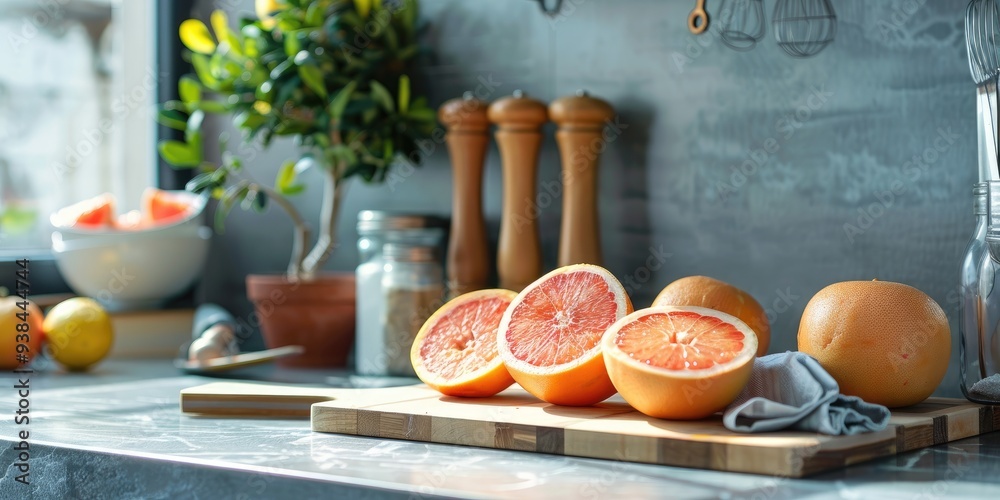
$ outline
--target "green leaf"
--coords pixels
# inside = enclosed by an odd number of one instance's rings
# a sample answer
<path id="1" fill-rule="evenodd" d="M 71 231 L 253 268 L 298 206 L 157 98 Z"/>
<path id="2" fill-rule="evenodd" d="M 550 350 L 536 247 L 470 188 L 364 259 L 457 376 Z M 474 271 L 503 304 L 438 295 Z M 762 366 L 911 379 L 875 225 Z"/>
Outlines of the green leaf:
<path id="1" fill-rule="evenodd" d="M 206 172 L 196 176 L 186 183 L 185 188 L 188 191 L 196 193 L 200 193 L 206 190 L 217 187 L 217 183 L 213 179 L 213 172 Z"/>
<path id="2" fill-rule="evenodd" d="M 419 16 L 417 0 L 402 0 L 401 7 L 397 10 L 403 25 L 407 30 L 409 35 L 412 36 L 415 30 L 416 22 Z"/>
<path id="3" fill-rule="evenodd" d="M 310 65 L 303 65 L 298 68 L 300 76 L 307 86 L 321 97 L 325 100 L 328 96 L 323 79 L 322 72 L 316 66 Z"/>
<path id="4" fill-rule="evenodd" d="M 165 161 L 176 167 L 186 167 L 188 168 L 198 166 L 201 162 L 200 154 L 194 151 L 188 144 L 178 141 L 161 141 L 158 145 L 158 149 L 161 156 Z"/>
<path id="5" fill-rule="evenodd" d="M 410 110 L 404 114 L 405 117 L 416 121 L 427 122 L 431 122 L 436 120 L 436 113 L 432 110 L 428 108 L 415 108 Z"/>
<path id="6" fill-rule="evenodd" d="M 399 77 L 398 104 L 398 108 L 401 113 L 405 114 L 409 108 L 410 94 L 410 81 L 407 75 L 404 74 Z"/>
<path id="7" fill-rule="evenodd" d="M 224 221 L 236 203 L 243 200 L 249 191 L 249 187 L 244 182 L 230 187 L 221 195 L 219 207 L 215 211 L 215 230 L 220 234 L 224 234 Z"/>
<path id="8" fill-rule="evenodd" d="M 188 125 L 184 114 L 174 109 L 159 109 L 157 115 L 157 122 L 174 130 L 184 131 Z"/>
<path id="9" fill-rule="evenodd" d="M 185 75 L 180 78 L 178 84 L 178 91 L 181 101 L 187 104 L 196 103 L 201 100 L 202 90 L 201 84 L 192 77 Z"/>
<path id="10" fill-rule="evenodd" d="M 298 37 L 293 34 L 289 33 L 284 39 L 284 50 L 287 57 L 292 58 L 298 53 L 302 50 Z"/>
<path id="11" fill-rule="evenodd" d="M 263 213 L 266 211 L 268 198 L 266 192 L 262 191 L 257 191 L 254 197 L 253 209 L 259 213 Z"/>
<path id="12" fill-rule="evenodd" d="M 257 40 L 252 38 L 246 38 L 243 43 L 242 52 L 248 57 L 254 59 L 259 58 L 260 52 Z"/>
<path id="13" fill-rule="evenodd" d="M 292 59 L 287 59 L 276 66 L 270 73 L 270 78 L 273 80 L 278 80 L 285 76 L 292 68 L 293 70 L 294 63 Z"/>
<path id="14" fill-rule="evenodd" d="M 328 111 L 333 121 L 339 121 L 342 117 L 345 109 L 349 101 L 357 86 L 357 81 L 355 80 L 343 87 L 331 101 L 328 107 Z"/>
<path id="15" fill-rule="evenodd" d="M 309 26 L 322 26 L 324 19 L 323 5 L 321 3 L 313 2 L 308 7 L 306 12 L 305 21 Z"/>
<path id="16" fill-rule="evenodd" d="M 275 186 L 280 193 L 285 195 L 294 194 L 290 191 L 298 192 L 304 189 L 303 185 L 294 183 L 297 177 L 298 171 L 296 167 L 297 162 L 291 161 L 286 161 L 280 168 L 275 182 Z"/>
<path id="17" fill-rule="evenodd" d="M 224 11 L 220 10 L 216 10 L 211 13 L 210 19 L 212 27 L 218 40 L 225 40 L 230 32 L 228 25 L 228 18 Z"/>
<path id="18" fill-rule="evenodd" d="M 354 28 L 363 29 L 365 23 L 362 19 L 356 12 L 351 11 L 347 11 L 342 13 L 340 17 L 342 21 L 347 24 Z"/>
<path id="19" fill-rule="evenodd" d="M 219 88 L 220 83 L 216 77 L 212 74 L 210 60 L 207 56 L 200 54 L 192 54 L 192 63 L 199 78 L 204 85 L 209 88 L 215 90 Z"/>
<path id="20" fill-rule="evenodd" d="M 379 103 L 387 112 L 394 112 L 394 107 L 393 98 L 387 89 L 377 81 L 373 80 L 370 83 L 370 87 L 372 92 L 372 96 L 378 104 Z"/>
<path id="21" fill-rule="evenodd" d="M 364 19 L 368 18 L 372 5 L 372 0 L 354 0 L 354 5 L 357 12 L 360 17 Z"/>
<path id="22" fill-rule="evenodd" d="M 397 34 L 391 24 L 387 24 L 382 30 L 381 36 L 385 42 L 386 46 L 391 52 L 395 52 L 398 48 L 399 43 Z"/>
<path id="23" fill-rule="evenodd" d="M 396 57 L 401 60 L 407 60 L 411 58 L 417 54 L 420 48 L 415 44 L 406 47 L 396 52 Z"/>
<path id="24" fill-rule="evenodd" d="M 241 208 L 244 210 L 250 210 L 252 209 L 259 212 L 263 211 L 263 205 L 258 209 L 258 197 L 264 194 L 256 188 L 250 187 L 241 202 Z"/>
<path id="25" fill-rule="evenodd" d="M 342 144 L 334 146 L 327 150 L 327 154 L 336 162 L 342 162 L 348 165 L 357 164 L 358 160 L 356 153 L 348 146 Z"/>
<path id="26" fill-rule="evenodd" d="M 187 142 L 187 147 L 192 151 L 201 151 L 202 147 L 202 137 L 201 128 L 204 118 L 204 111 L 196 110 L 189 116 L 185 133 L 185 139 Z"/>
<path id="27" fill-rule="evenodd" d="M 179 31 L 179 35 L 182 42 L 188 49 L 196 53 L 205 54 L 212 54 L 216 48 L 216 44 L 211 35 L 207 27 L 202 21 L 195 19 L 187 19 L 180 24 Z"/>
<path id="28" fill-rule="evenodd" d="M 238 127 L 244 129 L 255 129 L 265 124 L 266 120 L 264 117 L 258 114 L 247 111 L 244 111 L 234 116 L 234 124 Z"/>

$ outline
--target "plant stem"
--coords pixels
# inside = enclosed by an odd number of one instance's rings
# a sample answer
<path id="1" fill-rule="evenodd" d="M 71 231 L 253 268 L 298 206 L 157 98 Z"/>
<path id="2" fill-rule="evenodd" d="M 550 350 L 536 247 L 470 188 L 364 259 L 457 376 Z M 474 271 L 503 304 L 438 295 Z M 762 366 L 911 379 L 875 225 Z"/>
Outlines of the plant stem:
<path id="1" fill-rule="evenodd" d="M 311 238 L 311 232 L 306 222 L 296 208 L 283 196 L 272 189 L 266 186 L 255 183 L 252 187 L 259 191 L 264 192 L 271 200 L 279 205 L 289 216 L 293 222 L 294 226 L 292 255 L 287 270 L 287 276 L 290 281 L 296 281 L 300 279 L 307 279 L 303 274 L 303 262 L 306 257 L 306 244 Z"/>
<path id="2" fill-rule="evenodd" d="M 302 273 L 305 280 L 311 280 L 315 278 L 317 272 L 329 258 L 335 245 L 336 239 L 336 228 L 345 186 L 340 175 L 344 168 L 342 162 L 337 165 L 324 171 L 324 194 L 321 211 L 320 231 L 316 243 L 303 262 Z"/>

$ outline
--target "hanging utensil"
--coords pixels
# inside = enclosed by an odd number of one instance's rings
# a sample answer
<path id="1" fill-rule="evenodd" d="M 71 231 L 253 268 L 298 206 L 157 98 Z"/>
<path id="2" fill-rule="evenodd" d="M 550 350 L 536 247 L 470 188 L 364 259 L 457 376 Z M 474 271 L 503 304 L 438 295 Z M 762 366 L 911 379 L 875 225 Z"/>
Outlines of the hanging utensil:
<path id="1" fill-rule="evenodd" d="M 722 22 L 721 37 L 723 43 L 734 50 L 741 51 L 748 51 L 754 48 L 766 33 L 766 27 L 763 0 L 725 0 L 720 9 Z"/>
<path id="2" fill-rule="evenodd" d="M 696 0 L 696 5 L 689 15 L 688 20 L 688 27 L 692 34 L 701 34 L 707 29 L 709 21 L 708 15 L 704 7 L 705 0 Z"/>
<path id="3" fill-rule="evenodd" d="M 1000 33 L 1000 11 L 996 0 L 972 0 L 968 6 L 966 14 L 966 45 L 971 75 L 977 86 L 977 125 L 979 141 L 980 173 L 980 181 L 1000 180 L 1000 167 L 997 160 L 1000 155 L 1000 143 L 997 138 L 997 86 L 1000 79 L 1000 55 L 995 37 Z"/>
<path id="4" fill-rule="evenodd" d="M 819 53 L 834 40 L 837 28 L 837 18 L 834 10 L 829 0 L 777 0 L 772 20 L 775 39 L 780 47 L 790 56 L 800 58 L 810 57 Z"/>

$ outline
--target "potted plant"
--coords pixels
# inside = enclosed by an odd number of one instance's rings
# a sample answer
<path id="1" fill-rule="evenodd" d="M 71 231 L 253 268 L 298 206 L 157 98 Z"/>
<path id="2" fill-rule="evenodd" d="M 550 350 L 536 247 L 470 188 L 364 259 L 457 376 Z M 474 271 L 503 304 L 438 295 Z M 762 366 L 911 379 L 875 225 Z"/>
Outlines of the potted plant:
<path id="1" fill-rule="evenodd" d="M 157 145 L 161 157 L 174 167 L 200 170 L 187 186 L 190 191 L 210 193 L 217 200 L 216 229 L 234 206 L 264 212 L 272 203 L 286 212 L 294 227 L 291 259 L 284 275 L 248 275 L 248 296 L 254 304 L 267 345 L 305 344 L 306 353 L 296 359 L 299 366 L 343 366 L 354 338 L 354 274 L 320 272 L 336 245 L 336 227 L 348 180 L 357 176 L 368 182 L 382 182 L 393 164 L 402 158 L 419 158 L 417 142 L 431 135 L 436 115 L 423 98 L 411 99 L 410 82 L 404 70 L 417 54 L 416 32 L 417 0 L 257 0 L 257 18 L 244 18 L 234 30 L 221 10 L 211 14 L 211 28 L 193 18 L 180 24 L 180 38 L 189 51 L 195 73 L 178 79 L 179 100 L 164 103 L 158 111 L 158 122 L 184 133 L 184 140 L 164 140 Z M 302 153 L 282 164 L 273 184 L 258 182 L 246 171 L 239 156 L 227 150 L 224 137 L 220 140 L 223 152 L 218 164 L 204 157 L 202 124 L 206 114 L 229 114 L 246 142 L 268 147 L 275 137 L 292 136 Z M 323 194 L 315 240 L 305 218 L 287 198 L 306 189 L 298 177 L 310 168 L 321 173 Z"/>

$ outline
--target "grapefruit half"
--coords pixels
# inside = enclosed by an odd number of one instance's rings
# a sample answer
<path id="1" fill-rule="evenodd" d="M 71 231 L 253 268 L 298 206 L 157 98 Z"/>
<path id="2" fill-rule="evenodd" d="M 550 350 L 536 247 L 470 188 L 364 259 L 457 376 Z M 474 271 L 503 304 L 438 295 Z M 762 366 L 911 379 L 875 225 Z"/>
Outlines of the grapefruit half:
<path id="1" fill-rule="evenodd" d="M 660 306 L 637 311 L 612 324 L 602 339 L 604 358 L 611 380 L 623 398 L 638 411 L 656 418 L 686 420 L 703 418 L 721 410 L 733 402 L 748 382 L 758 346 L 756 334 L 742 321 L 731 315 L 707 308 L 688 306 Z"/>
<path id="2" fill-rule="evenodd" d="M 611 396 L 616 392 L 607 373 L 601 351 L 600 340 L 609 326 L 632 311 L 632 305 L 622 285 L 609 271 L 596 265 L 578 264 L 556 269 L 535 281 L 517 295 L 504 314 L 498 332 L 497 342 L 500 356 L 513 378 L 529 393 L 549 403 L 572 406 L 592 405 Z"/>
<path id="3" fill-rule="evenodd" d="M 452 299 L 436 311 L 424 324 L 419 331 L 411 348 L 411 362 L 418 377 L 427 385 L 446 395 L 465 397 L 488 397 L 496 394 L 510 386 L 514 381 L 498 356 L 497 349 L 497 330 L 503 314 L 517 293 L 509 290 L 491 289 L 471 292 Z"/>

